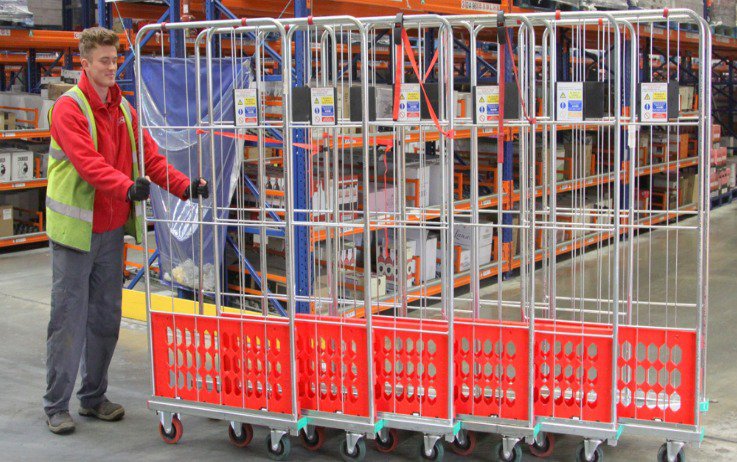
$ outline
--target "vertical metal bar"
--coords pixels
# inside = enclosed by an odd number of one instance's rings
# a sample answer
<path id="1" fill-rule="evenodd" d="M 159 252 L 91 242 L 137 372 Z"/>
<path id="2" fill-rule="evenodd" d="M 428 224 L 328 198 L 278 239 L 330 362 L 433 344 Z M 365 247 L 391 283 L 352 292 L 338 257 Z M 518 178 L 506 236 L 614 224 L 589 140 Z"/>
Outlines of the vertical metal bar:
<path id="1" fill-rule="evenodd" d="M 218 213 L 218 183 L 217 176 L 213 175 L 211 179 L 212 193 L 212 212 L 213 231 L 212 235 L 213 245 L 214 284 L 216 313 L 219 315 L 221 311 L 221 255 L 220 236 L 220 227 Z M 215 113 L 213 87 L 212 65 L 213 41 L 213 29 L 209 29 L 206 45 L 207 75 L 206 79 L 208 102 L 209 138 L 211 170 L 215 172 L 216 161 L 215 154 Z M 204 290 L 202 282 L 202 271 L 204 260 L 200 260 L 200 309 L 202 310 Z M 198 152 L 198 178 L 203 170 L 203 158 Z M 203 232 L 200 228 L 200 253 L 202 259 L 203 245 Z M 202 224 L 203 211 L 200 203 L 198 209 L 198 220 Z"/>
<path id="2" fill-rule="evenodd" d="M 284 162 L 285 202 L 285 246 L 287 301 L 289 324 L 290 375 L 292 419 L 296 421 L 299 411 L 297 401 L 297 380 L 295 316 L 299 309 L 296 297 L 298 293 L 309 289 L 304 272 L 300 270 L 307 267 L 306 263 L 300 259 L 300 255 L 309 251 L 307 236 L 295 237 L 306 230 L 294 230 L 294 221 L 298 219 L 295 210 L 295 203 L 306 200 L 306 194 L 304 182 L 304 156 L 297 155 L 302 149 L 294 147 L 292 138 L 299 139 L 300 130 L 291 131 L 292 119 L 292 74 L 289 69 L 289 65 L 292 61 L 291 44 L 296 29 L 292 28 L 287 34 L 283 27 L 279 26 L 282 37 L 281 45 L 284 65 L 282 76 L 282 100 L 284 144 L 283 158 Z M 296 32 L 295 42 L 299 45 L 295 48 L 296 58 L 296 79 L 298 83 L 303 71 L 301 66 L 304 57 L 300 58 L 302 51 L 300 35 L 303 32 Z M 304 0 L 296 0 L 295 5 L 295 13 L 300 12 L 297 6 L 304 6 Z M 294 274 L 298 263 L 300 269 Z"/>

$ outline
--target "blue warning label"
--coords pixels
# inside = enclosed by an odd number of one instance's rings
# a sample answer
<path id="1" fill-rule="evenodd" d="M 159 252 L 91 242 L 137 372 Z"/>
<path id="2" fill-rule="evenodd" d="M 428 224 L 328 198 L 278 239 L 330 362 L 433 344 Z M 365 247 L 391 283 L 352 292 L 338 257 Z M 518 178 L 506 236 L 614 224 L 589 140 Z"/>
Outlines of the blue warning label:
<path id="1" fill-rule="evenodd" d="M 660 112 L 664 113 L 667 112 L 667 102 L 661 102 L 655 101 L 657 102 L 653 102 L 652 106 L 653 108 L 653 112 Z"/>

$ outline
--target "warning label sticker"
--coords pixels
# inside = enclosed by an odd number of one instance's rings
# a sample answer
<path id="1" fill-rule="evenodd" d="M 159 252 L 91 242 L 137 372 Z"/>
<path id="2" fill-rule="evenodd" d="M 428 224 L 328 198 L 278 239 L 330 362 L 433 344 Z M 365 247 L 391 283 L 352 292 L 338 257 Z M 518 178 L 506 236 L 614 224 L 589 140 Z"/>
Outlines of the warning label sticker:
<path id="1" fill-rule="evenodd" d="M 491 85 L 489 86 L 480 86 L 476 87 L 475 122 L 479 124 L 490 123 L 498 120 L 499 114 L 499 105 L 500 101 L 499 94 L 499 85 Z"/>
<path id="2" fill-rule="evenodd" d="M 668 83 L 643 83 L 641 86 L 641 121 L 647 122 L 667 121 L 668 105 L 667 99 L 668 87 Z"/>
<path id="3" fill-rule="evenodd" d="M 420 84 L 401 84 L 400 91 L 398 118 L 397 120 L 401 122 L 419 122 L 421 117 L 421 104 L 420 106 L 421 91 Z"/>
<path id="4" fill-rule="evenodd" d="M 258 105 L 257 90 L 255 89 L 234 89 L 235 107 L 235 123 L 236 127 L 254 127 L 258 125 Z"/>
<path id="5" fill-rule="evenodd" d="M 557 93 L 558 97 L 557 102 L 556 120 L 567 122 L 578 122 L 583 121 L 583 82 L 559 82 L 557 85 Z"/>
<path id="6" fill-rule="evenodd" d="M 325 87 L 321 88 L 311 88 L 312 114 L 312 125 L 336 125 L 335 96 L 334 89 L 331 87 Z"/>

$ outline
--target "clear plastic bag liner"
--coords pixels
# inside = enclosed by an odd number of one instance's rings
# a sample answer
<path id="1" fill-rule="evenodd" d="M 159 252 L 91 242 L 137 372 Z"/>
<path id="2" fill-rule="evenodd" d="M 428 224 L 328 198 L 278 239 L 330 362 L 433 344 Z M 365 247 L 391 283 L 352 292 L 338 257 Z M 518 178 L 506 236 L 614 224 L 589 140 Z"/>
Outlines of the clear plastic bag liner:
<path id="1" fill-rule="evenodd" d="M 141 119 L 158 146 L 161 154 L 167 157 L 169 163 L 190 178 L 201 176 L 210 182 L 210 198 L 196 201 L 182 201 L 157 186 L 152 186 L 151 199 L 153 218 L 164 221 L 155 224 L 156 245 L 160 253 L 160 275 L 163 281 L 178 286 L 197 289 L 201 286 L 209 292 L 214 290 L 213 268 L 215 252 L 223 257 L 226 227 L 213 225 L 213 196 L 216 195 L 218 208 L 217 219 L 227 218 L 228 210 L 235 188 L 242 159 L 242 148 L 235 139 L 215 135 L 212 140 L 207 126 L 210 122 L 210 111 L 208 106 L 207 73 L 212 72 L 212 116 L 216 125 L 234 125 L 233 88 L 247 88 L 253 79 L 249 59 L 214 59 L 209 70 L 203 58 L 200 64 L 200 90 L 201 112 L 197 115 L 195 58 L 141 57 Z M 214 248 L 214 232 L 218 232 L 218 249 Z M 198 219 L 198 211 L 202 208 L 202 225 Z M 200 284 L 200 267 L 203 273 L 203 283 Z"/>

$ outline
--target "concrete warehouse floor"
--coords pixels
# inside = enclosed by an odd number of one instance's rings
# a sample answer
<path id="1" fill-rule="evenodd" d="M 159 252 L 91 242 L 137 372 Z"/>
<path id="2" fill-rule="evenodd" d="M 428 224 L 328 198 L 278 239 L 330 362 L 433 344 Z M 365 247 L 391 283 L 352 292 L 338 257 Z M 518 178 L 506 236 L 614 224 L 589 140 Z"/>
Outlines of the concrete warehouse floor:
<path id="1" fill-rule="evenodd" d="M 264 442 L 267 431 L 257 427 L 254 440 L 248 449 L 237 449 L 228 442 L 226 423 L 184 416 L 184 435 L 179 444 L 171 446 L 163 443 L 157 434 L 157 418 L 145 407 L 150 391 L 146 327 L 141 323 L 124 322 L 117 351 L 111 367 L 109 397 L 125 405 L 128 414 L 122 422 L 110 423 L 88 420 L 76 415 L 77 401 L 72 399 L 72 410 L 78 424 L 76 433 L 68 436 L 57 436 L 47 432 L 41 406 L 45 380 L 45 335 L 49 309 L 50 267 L 48 249 L 0 255 L 0 337 L 2 344 L 0 355 L 0 387 L 3 398 L 0 402 L 0 459 L 5 460 L 191 460 L 268 460 Z M 737 432 L 733 424 L 737 419 L 737 341 L 733 330 L 737 324 L 737 274 L 734 257 L 737 252 L 737 203 L 714 211 L 712 217 L 710 278 L 709 343 L 707 390 L 712 403 L 711 409 L 705 416 L 706 436 L 701 449 L 687 448 L 688 459 L 692 461 L 727 461 L 737 459 Z M 616 448 L 604 448 L 607 461 L 653 461 L 662 441 L 627 435 Z M 339 432 L 330 432 L 328 442 L 319 453 L 309 453 L 294 439 L 291 460 L 339 460 Z M 419 434 L 402 433 L 403 438 L 392 460 L 416 460 Z M 447 451 L 445 460 L 489 460 L 490 447 L 498 438 L 494 436 L 483 436 L 471 458 L 461 458 Z M 550 461 L 569 461 L 580 439 L 571 437 L 560 437 Z M 384 460 L 389 458 L 371 449 L 366 460 Z M 684 250 L 681 256 L 686 259 L 694 257 Z M 538 460 L 526 453 L 523 460 Z"/>

